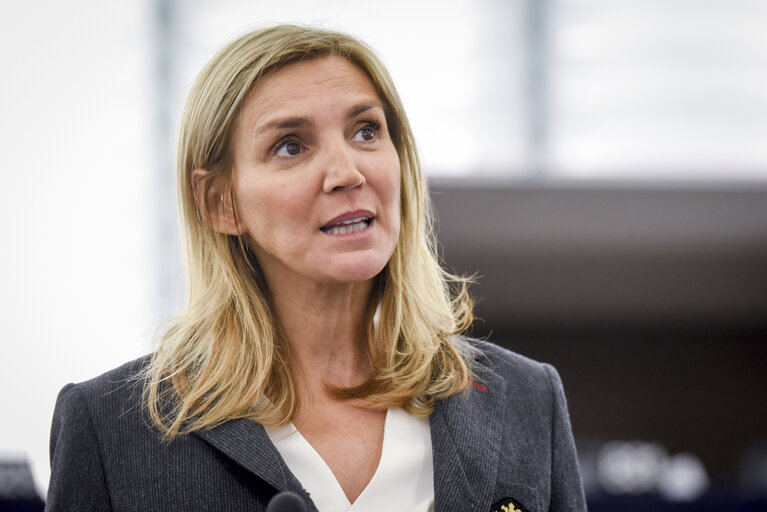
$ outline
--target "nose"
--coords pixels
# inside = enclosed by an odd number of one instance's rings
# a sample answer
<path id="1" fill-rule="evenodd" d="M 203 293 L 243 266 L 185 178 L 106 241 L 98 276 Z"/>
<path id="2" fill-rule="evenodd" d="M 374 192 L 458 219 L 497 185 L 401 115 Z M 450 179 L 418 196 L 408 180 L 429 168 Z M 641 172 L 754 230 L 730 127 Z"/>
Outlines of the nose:
<path id="1" fill-rule="evenodd" d="M 328 149 L 327 155 L 323 163 L 325 168 L 323 186 L 324 192 L 329 193 L 338 190 L 352 189 L 361 186 L 366 182 L 364 174 L 360 171 L 355 161 L 352 148 L 346 147 L 345 140 L 343 144 L 337 144 Z"/>

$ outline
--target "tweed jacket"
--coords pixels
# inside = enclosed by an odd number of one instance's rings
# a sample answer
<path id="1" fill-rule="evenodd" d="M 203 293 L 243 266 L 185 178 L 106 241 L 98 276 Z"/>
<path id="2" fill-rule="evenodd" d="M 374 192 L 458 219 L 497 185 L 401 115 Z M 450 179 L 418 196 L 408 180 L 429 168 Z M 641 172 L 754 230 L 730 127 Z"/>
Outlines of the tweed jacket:
<path id="1" fill-rule="evenodd" d="M 317 510 L 306 491 L 287 467 L 261 425 L 246 419 L 232 420 L 214 428 L 178 437 L 170 443 L 162 443 L 159 432 L 150 426 L 140 405 L 141 385 L 134 377 L 146 359 L 134 361 L 87 382 L 66 385 L 59 394 L 53 418 L 51 438 L 51 474 L 46 511 L 262 511 L 275 493 L 289 490 L 303 497 L 311 511 Z M 562 384 L 553 367 L 529 359 L 486 342 L 471 340 L 467 347 L 475 364 L 473 385 L 464 393 L 439 401 L 429 419 L 433 446 L 435 512 L 503 511 L 554 512 L 586 510 Z"/>

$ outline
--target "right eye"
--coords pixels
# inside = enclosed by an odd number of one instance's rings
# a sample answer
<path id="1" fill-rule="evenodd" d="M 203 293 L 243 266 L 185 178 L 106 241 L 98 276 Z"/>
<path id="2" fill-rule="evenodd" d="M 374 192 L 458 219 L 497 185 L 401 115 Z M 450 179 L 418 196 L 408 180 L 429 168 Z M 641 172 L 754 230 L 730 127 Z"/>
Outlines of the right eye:
<path id="1" fill-rule="evenodd" d="M 274 153 L 276 156 L 288 158 L 299 155 L 303 149 L 300 143 L 296 139 L 291 137 L 287 137 L 279 141 L 273 148 Z"/>

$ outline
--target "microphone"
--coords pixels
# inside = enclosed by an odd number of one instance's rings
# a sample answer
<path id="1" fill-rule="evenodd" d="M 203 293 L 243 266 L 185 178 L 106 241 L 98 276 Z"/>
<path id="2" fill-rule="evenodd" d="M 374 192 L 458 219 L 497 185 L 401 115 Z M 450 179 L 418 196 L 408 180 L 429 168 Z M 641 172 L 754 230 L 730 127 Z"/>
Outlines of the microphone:
<path id="1" fill-rule="evenodd" d="M 266 509 L 266 512 L 306 512 L 306 505 L 302 498 L 296 494 L 291 492 L 280 492 L 273 497 L 269 502 Z"/>

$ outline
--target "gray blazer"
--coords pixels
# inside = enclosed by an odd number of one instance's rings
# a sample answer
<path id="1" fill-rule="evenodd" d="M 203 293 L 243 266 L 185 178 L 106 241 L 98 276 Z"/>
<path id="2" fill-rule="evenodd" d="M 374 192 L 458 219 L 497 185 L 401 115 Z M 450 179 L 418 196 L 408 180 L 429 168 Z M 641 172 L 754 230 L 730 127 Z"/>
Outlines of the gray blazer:
<path id="1" fill-rule="evenodd" d="M 46 511 L 263 511 L 270 498 L 279 491 L 293 491 L 305 499 L 311 511 L 317 511 L 303 487 L 287 467 L 261 425 L 246 419 L 232 420 L 212 429 L 183 436 L 164 444 L 140 408 L 141 386 L 133 377 L 145 360 L 136 360 L 90 381 L 65 386 L 59 394 L 54 414 L 51 437 L 51 475 Z M 435 511 L 467 512 L 472 511 L 582 511 L 586 508 L 562 384 L 555 369 L 486 342 L 471 340 L 470 353 L 475 361 L 475 380 L 467 392 L 438 402 L 430 419 L 434 466 Z"/>

